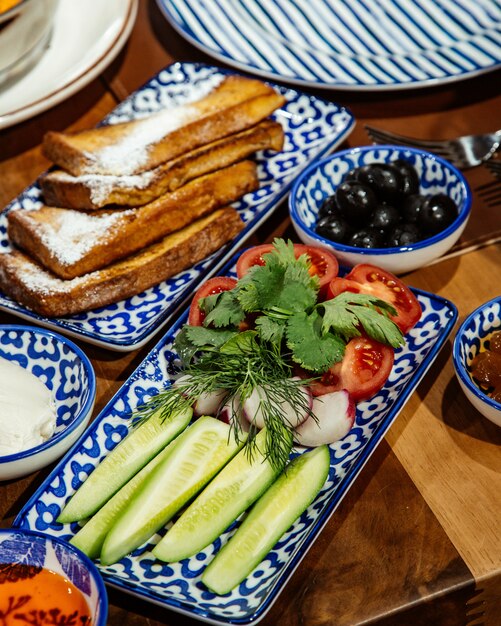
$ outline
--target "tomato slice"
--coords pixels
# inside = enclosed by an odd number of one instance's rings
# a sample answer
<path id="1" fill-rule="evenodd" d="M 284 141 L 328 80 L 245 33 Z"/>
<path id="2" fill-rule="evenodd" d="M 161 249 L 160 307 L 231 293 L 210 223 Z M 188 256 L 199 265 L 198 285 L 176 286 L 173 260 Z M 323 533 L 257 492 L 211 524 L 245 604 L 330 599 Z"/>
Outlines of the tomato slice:
<path id="1" fill-rule="evenodd" d="M 360 283 L 341 277 L 335 277 L 329 284 L 327 290 L 327 299 L 331 299 L 342 293 L 346 291 L 354 293 L 360 293 L 362 286 Z"/>
<path id="2" fill-rule="evenodd" d="M 294 244 L 294 251 L 297 258 L 303 254 L 307 254 L 310 260 L 310 275 L 318 275 L 320 283 L 320 297 L 325 297 L 329 283 L 337 276 L 339 268 L 338 262 L 335 256 L 327 250 L 313 246 L 302 244 Z M 263 256 L 273 250 L 273 244 L 262 244 L 244 251 L 238 260 L 236 269 L 238 278 L 240 278 L 246 274 L 250 267 L 257 265 L 263 266 L 265 263 Z"/>
<path id="3" fill-rule="evenodd" d="M 368 264 L 358 264 L 342 279 L 334 278 L 327 291 L 328 297 L 333 297 L 343 290 L 373 295 L 390 303 L 396 309 L 397 314 L 391 318 L 399 327 L 404 334 L 414 327 L 422 313 L 419 302 L 412 292 L 401 280 L 391 273 L 381 268 Z M 345 289 L 341 289 L 344 284 Z M 339 282 L 341 279 L 344 283 Z"/>
<path id="4" fill-rule="evenodd" d="M 318 396 L 345 388 L 356 402 L 370 398 L 383 387 L 391 371 L 394 361 L 394 352 L 392 348 L 365 336 L 352 338 L 346 346 L 345 353 L 342 361 L 333 365 L 319 380 L 314 382 L 311 387 L 313 395 Z"/>
<path id="5" fill-rule="evenodd" d="M 237 283 L 236 279 L 229 277 L 217 276 L 209 279 L 199 287 L 194 296 L 191 303 L 188 316 L 188 324 L 195 326 L 202 326 L 206 315 L 201 309 L 199 305 L 200 300 L 208 296 L 217 294 L 234 288 Z"/>

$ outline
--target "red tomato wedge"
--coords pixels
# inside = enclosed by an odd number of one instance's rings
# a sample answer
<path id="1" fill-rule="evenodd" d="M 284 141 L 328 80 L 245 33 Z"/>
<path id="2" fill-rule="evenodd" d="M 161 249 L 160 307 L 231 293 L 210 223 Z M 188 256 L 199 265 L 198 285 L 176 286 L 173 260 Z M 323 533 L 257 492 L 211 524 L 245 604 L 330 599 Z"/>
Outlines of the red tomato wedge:
<path id="1" fill-rule="evenodd" d="M 303 244 L 294 244 L 294 250 L 296 258 L 303 254 L 307 254 L 310 260 L 310 275 L 318 275 L 320 283 L 320 294 L 322 298 L 326 295 L 328 284 L 338 275 L 339 265 L 335 256 L 327 250 Z M 257 265 L 265 265 L 263 255 L 273 250 L 273 244 L 262 244 L 244 251 L 237 262 L 237 276 L 240 278 L 247 273 L 250 267 Z"/>
<path id="2" fill-rule="evenodd" d="M 399 327 L 404 334 L 414 327 L 422 313 L 419 302 L 410 289 L 398 278 L 388 271 L 369 264 L 358 264 L 343 278 L 337 277 L 329 284 L 326 297 L 331 298 L 344 291 L 373 295 L 389 303 L 396 309 L 397 314 L 391 318 Z"/>
<path id="3" fill-rule="evenodd" d="M 365 336 L 352 338 L 346 346 L 345 353 L 342 361 L 333 365 L 319 380 L 314 382 L 311 387 L 313 395 L 320 396 L 328 393 L 345 389 L 349 392 L 354 401 L 361 401 L 370 398 L 383 387 L 391 371 L 394 361 L 394 352 L 392 348 Z"/>
<path id="4" fill-rule="evenodd" d="M 201 309 L 199 305 L 199 301 L 204 298 L 211 295 L 215 295 L 219 293 L 233 289 L 237 283 L 236 279 L 229 277 L 217 276 L 209 279 L 199 287 L 194 296 L 191 304 L 188 316 L 188 324 L 194 326 L 202 326 L 205 318 L 205 314 Z"/>

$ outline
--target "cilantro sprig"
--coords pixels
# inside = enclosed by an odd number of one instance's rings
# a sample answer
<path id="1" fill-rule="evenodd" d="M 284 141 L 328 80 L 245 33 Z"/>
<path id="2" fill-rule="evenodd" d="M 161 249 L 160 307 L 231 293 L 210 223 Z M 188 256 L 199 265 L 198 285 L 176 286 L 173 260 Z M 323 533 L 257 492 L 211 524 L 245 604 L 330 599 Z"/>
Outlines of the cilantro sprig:
<path id="1" fill-rule="evenodd" d="M 221 345 L 221 337 L 228 338 L 228 333 L 238 332 L 240 324 L 250 316 L 254 321 L 255 329 L 260 341 L 272 345 L 279 353 L 285 349 L 293 362 L 314 373 L 322 373 L 343 358 L 345 347 L 349 340 L 364 333 L 376 340 L 396 348 L 404 343 L 403 336 L 399 328 L 389 317 L 397 312 L 391 304 L 374 296 L 357 293 L 345 292 L 328 301 L 318 302 L 318 277 L 310 275 L 308 255 L 302 255 L 296 260 L 292 243 L 277 239 L 271 252 L 263 256 L 266 264 L 252 266 L 232 290 L 204 298 L 198 303 L 206 314 L 203 330 L 188 326 L 184 328 L 179 339 L 180 352 L 189 359 L 204 347 Z"/>
<path id="2" fill-rule="evenodd" d="M 201 299 L 198 303 L 206 315 L 203 326 L 183 326 L 176 338 L 174 347 L 189 378 L 183 384 L 167 387 L 138 410 L 139 417 L 144 419 L 160 409 L 166 419 L 182 405 L 191 406 L 201 395 L 225 389 L 225 404 L 233 407 L 233 399 L 243 403 L 257 387 L 264 391 L 261 407 L 267 428 L 266 453 L 272 463 L 278 467 L 286 461 L 292 445 L 291 427 L 282 414 L 284 404 L 289 402 L 298 414 L 313 414 L 300 386 L 309 382 L 293 378 L 295 364 L 310 372 L 312 381 L 342 359 L 349 340 L 364 333 L 376 340 L 394 347 L 402 345 L 404 341 L 401 331 L 389 317 L 397 313 L 389 303 L 374 296 L 345 292 L 328 301 L 318 302 L 319 278 L 310 274 L 309 256 L 303 254 L 296 260 L 292 243 L 277 239 L 271 252 L 264 255 L 265 265 L 252 266 L 233 289 Z M 252 427 L 246 438 L 246 446 L 251 456 L 256 430 Z M 237 438 L 244 435 L 238 432 L 238 419 L 231 421 Z M 251 321 L 252 329 L 242 332 L 242 328 Z"/>

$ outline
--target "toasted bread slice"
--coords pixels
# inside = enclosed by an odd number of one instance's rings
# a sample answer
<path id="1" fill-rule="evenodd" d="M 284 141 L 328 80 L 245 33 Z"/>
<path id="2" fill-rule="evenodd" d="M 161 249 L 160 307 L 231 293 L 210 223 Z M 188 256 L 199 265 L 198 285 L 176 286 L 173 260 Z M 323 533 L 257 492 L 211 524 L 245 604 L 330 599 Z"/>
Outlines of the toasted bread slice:
<path id="1" fill-rule="evenodd" d="M 39 179 L 45 203 L 50 206 L 90 210 L 94 210 L 112 204 L 127 206 L 139 206 L 151 201 L 169 191 L 173 191 L 195 178 L 224 167 L 248 157 L 258 151 L 268 149 L 279 151 L 283 148 L 284 135 L 282 126 L 277 122 L 266 120 L 253 127 L 204 146 L 146 172 L 130 176 L 92 175 L 73 176 L 65 171 L 60 169 L 48 172 Z"/>
<path id="2" fill-rule="evenodd" d="M 48 317 L 61 317 L 104 306 L 135 295 L 186 269 L 214 252 L 237 235 L 244 226 L 235 208 L 225 207 L 171 234 L 140 252 L 105 268 L 68 281 L 60 279 L 44 269 L 28 256 L 17 250 L 0 255 L 0 287 L 9 297 L 39 314 Z"/>
<path id="3" fill-rule="evenodd" d="M 220 207 L 236 200 L 246 193 L 257 189 L 259 185 L 255 162 L 243 161 L 236 164 L 198 178 L 144 206 L 136 209 L 114 210 L 101 210 L 87 213 L 74 210 L 46 206 L 33 210 L 19 209 L 8 213 L 8 236 L 13 243 L 26 251 L 43 266 L 61 278 L 70 279 L 94 271 L 133 253 Z"/>
<path id="4" fill-rule="evenodd" d="M 141 119 L 100 127 L 71 134 L 50 131 L 44 136 L 43 151 L 49 159 L 75 176 L 86 174 L 115 175 L 131 175 L 152 169 L 189 151 L 231 134 L 253 126 L 267 117 L 285 102 L 285 98 L 261 81 L 234 75 L 226 78 L 207 96 L 195 102 L 165 109 Z"/>

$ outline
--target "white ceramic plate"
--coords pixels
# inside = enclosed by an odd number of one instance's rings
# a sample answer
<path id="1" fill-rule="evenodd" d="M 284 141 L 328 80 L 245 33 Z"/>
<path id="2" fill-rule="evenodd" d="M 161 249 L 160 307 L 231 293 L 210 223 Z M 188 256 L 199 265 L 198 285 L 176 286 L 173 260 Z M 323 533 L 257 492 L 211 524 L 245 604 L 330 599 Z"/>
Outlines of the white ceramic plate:
<path id="1" fill-rule="evenodd" d="M 221 61 L 266 77 L 314 87 L 372 91 L 416 88 L 457 81 L 498 68 L 501 64 L 501 0 L 340 0 L 315 0 L 309 3 L 302 0 L 210 0 L 157 0 L 162 11 L 174 28 L 194 45 Z"/>
<path id="2" fill-rule="evenodd" d="M 61 0 L 56 13 L 53 32 L 49 45 L 35 66 L 14 83 L 3 86 L 0 90 L 0 129 L 7 127 L 30 118 L 61 102 L 96 78 L 115 57 L 124 45 L 131 32 L 137 12 L 138 0 Z"/>

